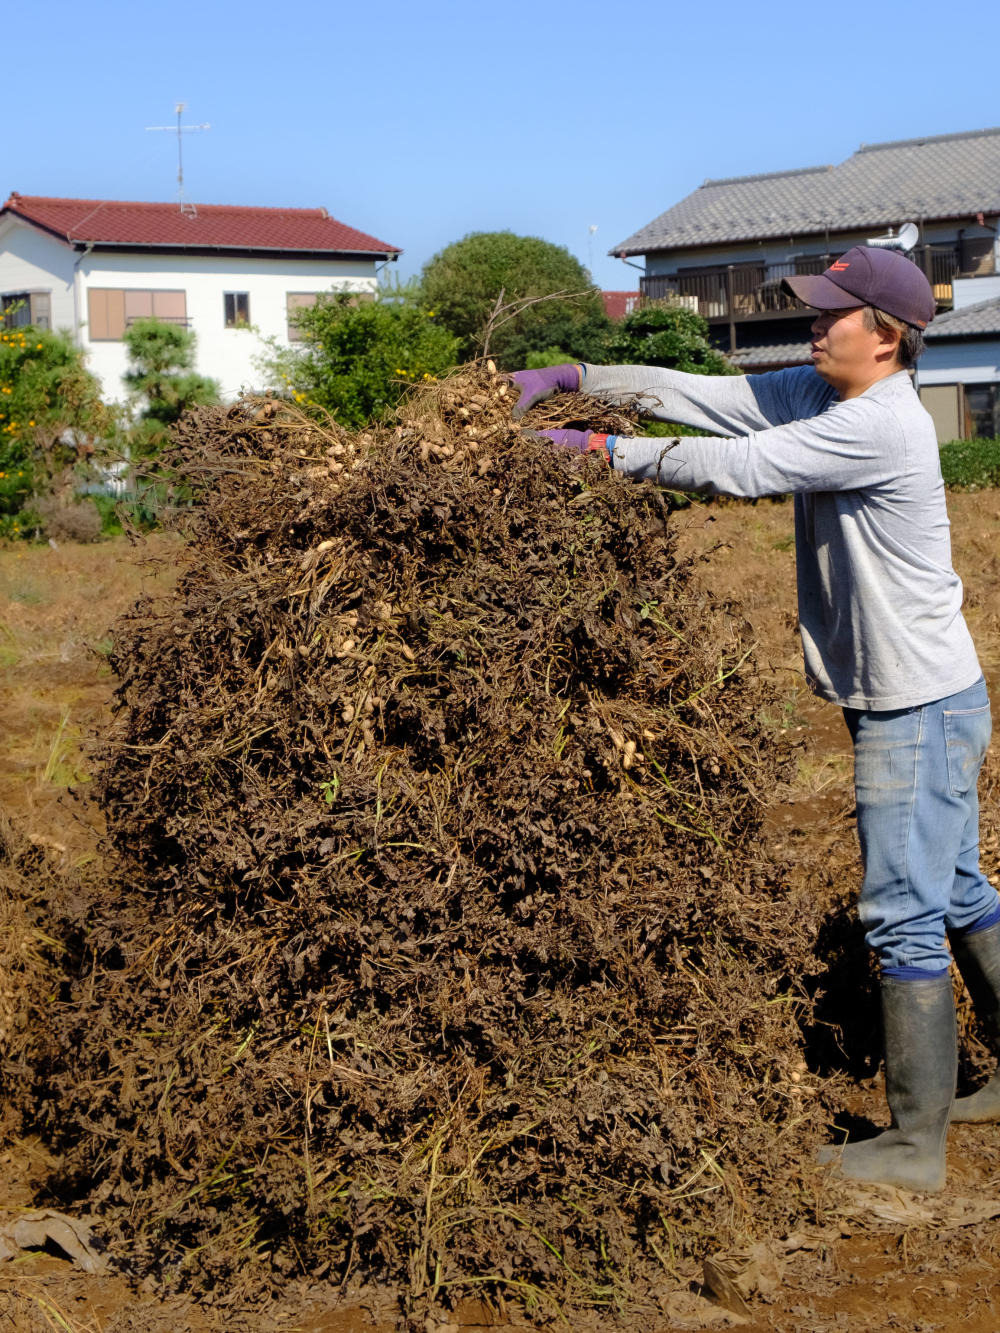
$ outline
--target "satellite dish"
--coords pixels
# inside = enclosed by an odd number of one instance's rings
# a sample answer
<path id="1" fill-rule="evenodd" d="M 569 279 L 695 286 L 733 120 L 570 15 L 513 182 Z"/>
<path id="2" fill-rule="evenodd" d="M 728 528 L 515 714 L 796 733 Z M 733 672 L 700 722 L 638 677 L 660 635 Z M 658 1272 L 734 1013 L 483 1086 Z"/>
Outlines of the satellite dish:
<path id="1" fill-rule="evenodd" d="M 900 229 L 899 236 L 900 248 L 905 251 L 911 251 L 917 244 L 919 237 L 919 230 L 916 224 L 907 221 Z"/>
<path id="2" fill-rule="evenodd" d="M 908 222 L 900 227 L 898 234 L 889 234 L 881 237 L 869 238 L 865 244 L 872 247 L 891 249 L 909 252 L 913 250 L 919 238 L 919 230 L 916 224 Z"/>

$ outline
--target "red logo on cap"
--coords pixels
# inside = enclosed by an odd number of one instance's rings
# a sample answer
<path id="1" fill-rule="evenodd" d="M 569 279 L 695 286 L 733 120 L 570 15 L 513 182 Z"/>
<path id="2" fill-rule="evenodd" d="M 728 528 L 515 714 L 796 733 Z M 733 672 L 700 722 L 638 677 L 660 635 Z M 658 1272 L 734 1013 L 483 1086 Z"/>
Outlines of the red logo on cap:
<path id="1" fill-rule="evenodd" d="M 830 271 L 842 271 L 850 267 L 850 263 L 845 263 L 841 261 L 837 261 L 830 266 Z"/>

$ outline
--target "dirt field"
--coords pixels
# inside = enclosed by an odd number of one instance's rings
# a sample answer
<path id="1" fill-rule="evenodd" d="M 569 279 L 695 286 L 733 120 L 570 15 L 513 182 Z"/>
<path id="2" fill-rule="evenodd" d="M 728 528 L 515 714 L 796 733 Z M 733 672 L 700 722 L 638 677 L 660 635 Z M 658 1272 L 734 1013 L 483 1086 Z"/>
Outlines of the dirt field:
<path id="1" fill-rule="evenodd" d="M 71 793 L 87 793 L 86 737 L 106 724 L 113 681 L 106 661 L 109 624 L 143 587 L 170 580 L 172 539 L 158 536 L 138 551 L 121 542 L 82 547 L 10 547 L 0 550 L 0 690 L 6 742 L 0 761 L 0 807 L 59 864 L 72 867 L 97 856 L 98 817 Z M 950 1188 L 922 1213 L 911 1199 L 888 1200 L 881 1218 L 831 1199 L 823 1232 L 783 1245 L 778 1281 L 763 1286 L 741 1327 L 769 1333 L 847 1329 L 909 1329 L 983 1333 L 1000 1328 L 1000 1220 L 968 1221 L 972 1204 L 996 1198 L 1000 1217 L 1000 1133 L 992 1126 L 956 1126 L 949 1140 Z M 677 517 L 686 551 L 710 555 L 700 573 L 717 596 L 733 599 L 755 627 L 763 660 L 781 683 L 782 708 L 768 723 L 801 743 L 796 780 L 776 793 L 767 826 L 774 849 L 791 859 L 792 873 L 809 876 L 820 867 L 841 867 L 847 889 L 856 886 L 848 735 L 837 710 L 812 698 L 804 688 L 796 629 L 791 506 L 765 503 L 688 509 Z M 56 1253 L 34 1251 L 0 1266 L 0 1329 L 52 1328 L 105 1333 L 123 1330 L 291 1329 L 346 1333 L 377 1326 L 377 1300 L 366 1308 L 338 1308 L 327 1292 L 297 1289 L 257 1316 L 226 1309 L 223 1297 L 210 1307 L 136 1293 L 121 1279 L 86 1277 Z M 967 586 L 966 612 L 994 696 L 1000 684 L 1000 600 L 996 592 L 1000 535 L 1000 496 L 992 492 L 951 497 L 956 565 Z M 32 1204 L 33 1182 L 45 1174 L 45 1158 L 38 1144 L 26 1143 L 7 1156 L 0 1212 L 6 1219 Z M 993 788 L 984 803 L 984 862 L 990 874 L 1000 873 L 1000 813 Z M 736 1326 L 722 1308 L 693 1304 L 662 1329 Z M 884 1124 L 884 1106 L 878 1080 L 858 1083 L 853 1113 Z M 464 1327 L 487 1326 L 496 1318 L 486 1307 L 467 1307 L 457 1315 Z"/>

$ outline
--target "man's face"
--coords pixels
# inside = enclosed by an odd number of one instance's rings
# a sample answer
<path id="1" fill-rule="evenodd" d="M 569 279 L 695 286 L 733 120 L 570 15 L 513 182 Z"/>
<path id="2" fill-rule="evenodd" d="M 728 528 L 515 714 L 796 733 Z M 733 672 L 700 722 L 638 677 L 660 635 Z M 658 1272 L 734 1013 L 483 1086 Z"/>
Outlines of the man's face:
<path id="1" fill-rule="evenodd" d="M 862 392 L 876 380 L 884 376 L 889 368 L 897 369 L 894 345 L 887 347 L 885 335 L 878 329 L 870 331 L 864 327 L 863 307 L 819 312 L 811 327 L 812 341 L 811 351 L 813 363 L 819 375 L 846 397 Z"/>

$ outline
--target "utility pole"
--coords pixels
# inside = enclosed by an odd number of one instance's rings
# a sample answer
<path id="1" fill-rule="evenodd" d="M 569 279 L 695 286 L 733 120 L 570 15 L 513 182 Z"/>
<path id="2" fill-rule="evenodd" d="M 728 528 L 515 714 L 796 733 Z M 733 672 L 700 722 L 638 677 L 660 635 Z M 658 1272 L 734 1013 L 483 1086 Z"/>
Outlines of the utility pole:
<path id="1" fill-rule="evenodd" d="M 177 102 L 175 109 L 177 119 L 176 125 L 156 126 L 149 126 L 145 127 L 147 131 L 159 131 L 176 132 L 177 138 L 178 168 L 177 178 L 178 186 L 178 202 L 181 213 L 195 213 L 195 206 L 185 204 L 183 189 L 183 169 L 182 150 L 183 134 L 189 132 L 198 132 L 210 130 L 210 124 L 206 123 L 194 125 L 182 125 L 182 116 L 186 105 L 182 102 Z"/>

